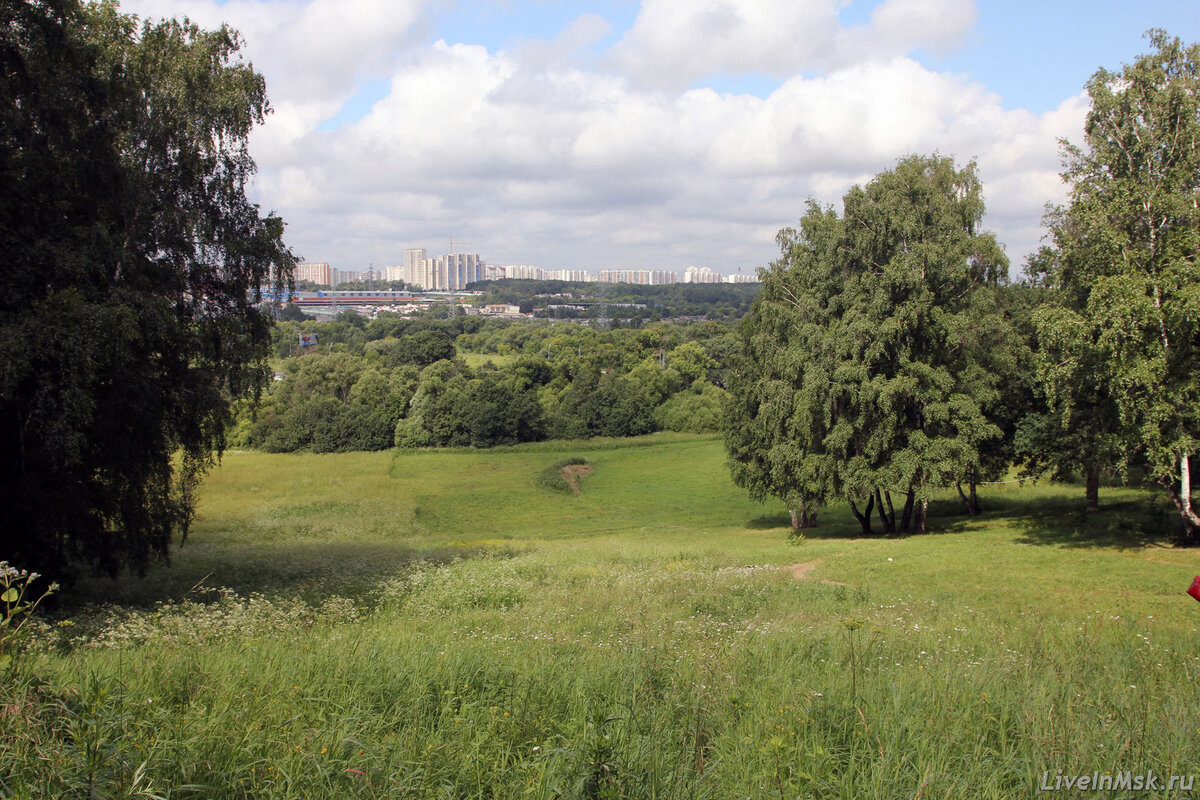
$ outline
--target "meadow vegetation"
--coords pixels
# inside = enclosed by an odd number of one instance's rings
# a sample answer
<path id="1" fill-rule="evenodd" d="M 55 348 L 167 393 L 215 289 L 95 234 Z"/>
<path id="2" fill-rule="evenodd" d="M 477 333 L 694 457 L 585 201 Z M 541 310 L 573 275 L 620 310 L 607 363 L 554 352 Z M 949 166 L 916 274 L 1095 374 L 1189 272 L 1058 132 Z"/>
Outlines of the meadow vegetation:
<path id="1" fill-rule="evenodd" d="M 728 479 L 722 442 L 710 436 L 658 434 L 634 439 L 538 443 L 483 451 L 445 449 L 321 455 L 230 451 L 202 488 L 194 530 L 172 565 L 138 580 L 85 582 L 37 626 L 0 689 L 0 796 L 7 798 L 169 797 L 174 798 L 649 798 L 1013 798 L 1033 795 L 1044 772 L 1187 774 L 1197 762 L 1200 700 L 1197 605 L 1182 592 L 1200 568 L 1200 553 L 1172 546 L 1173 509 L 1151 494 L 1135 489 L 1107 489 L 1097 514 L 1079 511 L 1078 488 L 1050 484 L 981 486 L 982 514 L 967 518 L 951 493 L 932 501 L 927 535 L 862 539 L 847 508 L 826 508 L 820 527 L 792 539 L 785 509 L 752 501 Z M 545 468 L 578 458 L 594 467 L 577 496 L 538 485 Z"/>

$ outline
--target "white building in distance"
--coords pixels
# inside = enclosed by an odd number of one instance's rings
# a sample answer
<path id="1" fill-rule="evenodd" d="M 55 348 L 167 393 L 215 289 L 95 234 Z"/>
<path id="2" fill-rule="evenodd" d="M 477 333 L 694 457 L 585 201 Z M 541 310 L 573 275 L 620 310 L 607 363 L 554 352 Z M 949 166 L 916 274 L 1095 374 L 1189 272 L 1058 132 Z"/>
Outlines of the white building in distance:
<path id="1" fill-rule="evenodd" d="M 685 283 L 720 283 L 725 282 L 722 274 L 714 271 L 707 267 L 690 266 L 685 271 L 683 281 Z"/>

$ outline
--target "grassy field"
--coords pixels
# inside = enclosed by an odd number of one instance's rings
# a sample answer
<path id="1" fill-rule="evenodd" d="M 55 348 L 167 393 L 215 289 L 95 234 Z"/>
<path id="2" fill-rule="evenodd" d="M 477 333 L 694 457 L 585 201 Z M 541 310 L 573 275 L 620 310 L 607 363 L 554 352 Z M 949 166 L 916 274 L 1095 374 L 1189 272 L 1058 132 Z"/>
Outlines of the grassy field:
<path id="1" fill-rule="evenodd" d="M 862 539 L 848 511 L 826 508 L 819 528 L 798 544 L 788 542 L 784 510 L 752 502 L 728 480 L 721 443 L 713 438 L 657 435 L 636 440 L 541 444 L 504 450 L 320 455 L 228 454 L 205 486 L 194 531 L 170 567 L 139 581 L 89 581 L 40 633 L 0 695 L 1 797 L 344 798 L 1015 798 L 1036 796 L 1041 782 L 1077 776 L 1158 775 L 1160 791 L 1058 792 L 1065 796 L 1168 797 L 1167 776 L 1200 771 L 1200 605 L 1182 593 L 1200 569 L 1200 552 L 1172 548 L 1170 511 L 1138 490 L 1105 489 L 1099 514 L 1082 514 L 1082 488 L 1044 485 L 985 487 L 985 515 L 968 520 L 950 498 L 935 504 L 928 536 Z M 537 481 L 546 466 L 580 456 L 593 468 L 577 494 L 547 489 Z"/>
<path id="2" fill-rule="evenodd" d="M 483 365 L 489 363 L 499 367 L 505 366 L 515 360 L 516 356 L 510 355 L 504 355 L 493 353 L 478 353 L 469 351 L 459 350 L 458 355 L 466 364 L 469 368 L 477 369 Z"/>

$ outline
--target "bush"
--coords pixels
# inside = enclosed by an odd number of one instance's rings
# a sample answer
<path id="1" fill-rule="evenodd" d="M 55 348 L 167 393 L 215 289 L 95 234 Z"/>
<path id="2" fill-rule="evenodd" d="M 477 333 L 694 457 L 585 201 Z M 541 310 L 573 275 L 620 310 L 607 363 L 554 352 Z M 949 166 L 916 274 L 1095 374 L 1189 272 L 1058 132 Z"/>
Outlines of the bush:
<path id="1" fill-rule="evenodd" d="M 727 392 L 711 384 L 703 383 L 697 392 L 695 388 L 675 394 L 654 412 L 655 421 L 662 429 L 679 432 L 694 433 L 719 432 L 723 429 L 723 409 Z"/>

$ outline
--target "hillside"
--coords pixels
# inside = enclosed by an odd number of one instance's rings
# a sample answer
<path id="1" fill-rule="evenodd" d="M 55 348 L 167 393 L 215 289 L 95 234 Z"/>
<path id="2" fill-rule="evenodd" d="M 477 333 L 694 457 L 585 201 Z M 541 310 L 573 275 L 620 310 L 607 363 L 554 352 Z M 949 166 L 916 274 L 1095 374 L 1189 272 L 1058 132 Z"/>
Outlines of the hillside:
<path id="1" fill-rule="evenodd" d="M 63 609 L 44 645 L 21 661 L 20 680 L 5 688 L 0 788 L 10 796 L 156 795 L 178 797 L 873 797 L 1006 798 L 1031 795 L 1043 775 L 1153 770 L 1156 775 L 1185 774 L 1197 759 L 1196 604 L 1182 593 L 1200 567 L 1200 553 L 1163 546 L 1140 534 L 1161 510 L 1140 491 L 1107 491 L 1099 515 L 1076 515 L 1079 487 L 988 487 L 984 516 L 967 521 L 950 500 L 935 506 L 930 536 L 863 540 L 847 511 L 829 508 L 804 542 L 788 544 L 783 510 L 750 502 L 730 483 L 716 438 L 658 435 L 641 439 L 539 444 L 484 452 L 457 450 L 321 455 L 228 454 L 204 487 L 196 527 L 174 564 L 125 589 L 97 581 L 86 589 L 105 604 Z M 571 455 L 594 466 L 576 496 L 537 485 L 540 470 Z"/>

